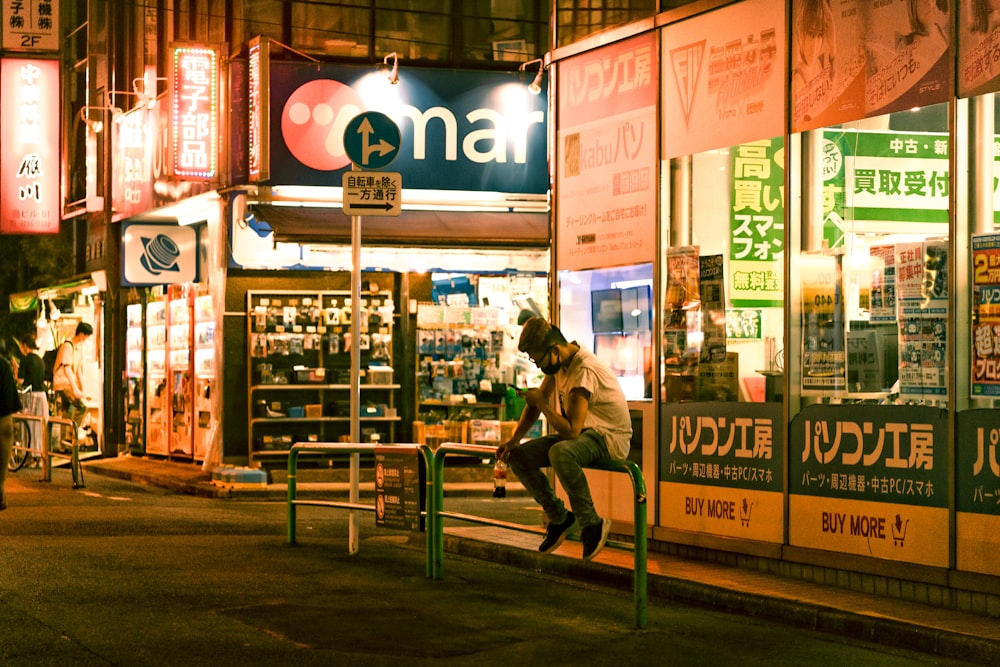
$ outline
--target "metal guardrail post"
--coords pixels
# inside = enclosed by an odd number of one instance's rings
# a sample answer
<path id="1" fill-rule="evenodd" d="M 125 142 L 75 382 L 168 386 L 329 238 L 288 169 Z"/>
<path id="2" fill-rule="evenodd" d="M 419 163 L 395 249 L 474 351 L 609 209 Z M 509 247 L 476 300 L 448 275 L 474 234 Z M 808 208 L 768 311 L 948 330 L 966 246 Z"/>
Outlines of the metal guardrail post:
<path id="1" fill-rule="evenodd" d="M 290 449 L 288 458 L 287 509 L 287 544 L 296 544 L 297 505 L 304 504 L 351 510 L 352 513 L 358 510 L 376 512 L 375 506 L 363 505 L 358 502 L 357 491 L 358 479 L 352 473 L 350 502 L 314 500 L 298 500 L 297 495 L 297 465 L 300 454 L 316 453 L 321 454 L 340 453 L 354 456 L 364 452 L 372 452 L 383 448 L 390 450 L 394 447 L 413 450 L 423 458 L 427 478 L 425 482 L 425 506 L 422 512 L 426 520 L 425 529 L 429 531 L 432 524 L 431 513 L 431 497 L 427 490 L 434 487 L 430 448 L 425 445 L 415 444 L 375 445 L 368 443 L 294 443 Z M 351 543 L 350 553 L 357 553 L 353 531 L 348 538 Z M 430 561 L 427 563 L 427 576 L 430 577 Z"/>
<path id="2" fill-rule="evenodd" d="M 294 445 L 289 452 L 287 467 L 287 544 L 296 544 L 296 506 L 297 492 L 296 485 L 298 450 Z"/>
<path id="3" fill-rule="evenodd" d="M 69 458 L 74 488 L 83 488 L 85 485 L 83 477 L 83 472 L 79 457 L 79 447 L 77 425 L 75 421 L 61 417 L 49 417 L 46 423 L 42 445 L 43 481 L 51 482 L 52 474 L 51 457 Z M 53 428 L 56 424 L 61 430 L 68 426 L 71 434 L 69 454 L 51 452 L 51 443 Z"/>

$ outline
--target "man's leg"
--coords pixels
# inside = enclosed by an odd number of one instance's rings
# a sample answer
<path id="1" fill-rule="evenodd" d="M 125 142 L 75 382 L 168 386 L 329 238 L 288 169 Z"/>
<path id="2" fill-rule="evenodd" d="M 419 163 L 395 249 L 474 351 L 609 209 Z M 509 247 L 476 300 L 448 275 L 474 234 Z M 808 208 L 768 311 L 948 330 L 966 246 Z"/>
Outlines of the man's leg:
<path id="1" fill-rule="evenodd" d="M 555 494 L 546 475 L 541 469 L 550 466 L 549 450 L 561 439 L 556 435 L 549 435 L 526 442 L 511 449 L 508 460 L 511 470 L 527 491 L 542 508 L 552 525 L 562 523 L 566 518 L 565 504 Z"/>
<path id="2" fill-rule="evenodd" d="M 608 460 L 610 456 L 602 437 L 595 430 L 587 429 L 575 440 L 563 440 L 550 448 L 549 457 L 553 468 L 569 499 L 571 508 L 581 526 L 584 527 L 600 523 L 601 519 L 596 512 L 583 466 L 602 460 Z"/>

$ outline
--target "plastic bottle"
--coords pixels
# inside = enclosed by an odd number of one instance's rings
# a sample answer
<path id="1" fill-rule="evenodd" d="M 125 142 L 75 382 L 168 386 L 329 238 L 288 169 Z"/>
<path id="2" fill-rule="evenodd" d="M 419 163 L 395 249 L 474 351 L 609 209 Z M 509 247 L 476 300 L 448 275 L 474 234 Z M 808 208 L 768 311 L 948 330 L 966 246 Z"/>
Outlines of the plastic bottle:
<path id="1" fill-rule="evenodd" d="M 506 498 L 506 483 L 508 466 L 502 459 L 497 458 L 494 468 L 493 475 L 494 486 L 493 497 L 498 498 Z"/>

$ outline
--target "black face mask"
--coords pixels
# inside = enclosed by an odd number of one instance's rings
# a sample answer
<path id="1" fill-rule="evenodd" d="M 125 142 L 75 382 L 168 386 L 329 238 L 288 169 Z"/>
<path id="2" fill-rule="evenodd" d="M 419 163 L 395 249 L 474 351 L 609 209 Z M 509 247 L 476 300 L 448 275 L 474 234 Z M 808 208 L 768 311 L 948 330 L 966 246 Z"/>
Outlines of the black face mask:
<path id="1" fill-rule="evenodd" d="M 539 366 L 540 369 L 544 374 L 549 376 L 554 375 L 561 369 L 562 364 L 560 359 L 557 356 L 554 361 L 543 366 Z M 553 355 L 549 353 L 548 358 L 551 359 Z"/>

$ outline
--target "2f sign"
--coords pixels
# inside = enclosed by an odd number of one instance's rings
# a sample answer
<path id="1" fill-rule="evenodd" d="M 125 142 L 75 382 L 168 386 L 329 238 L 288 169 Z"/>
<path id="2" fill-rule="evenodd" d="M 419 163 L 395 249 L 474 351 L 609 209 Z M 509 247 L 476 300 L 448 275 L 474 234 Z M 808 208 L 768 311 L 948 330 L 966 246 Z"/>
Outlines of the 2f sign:
<path id="1" fill-rule="evenodd" d="M 2 6 L 2 49 L 14 51 L 58 51 L 60 47 L 60 38 L 58 32 L 60 22 L 59 9 L 61 3 L 57 0 L 43 2 L 4 2 Z"/>

